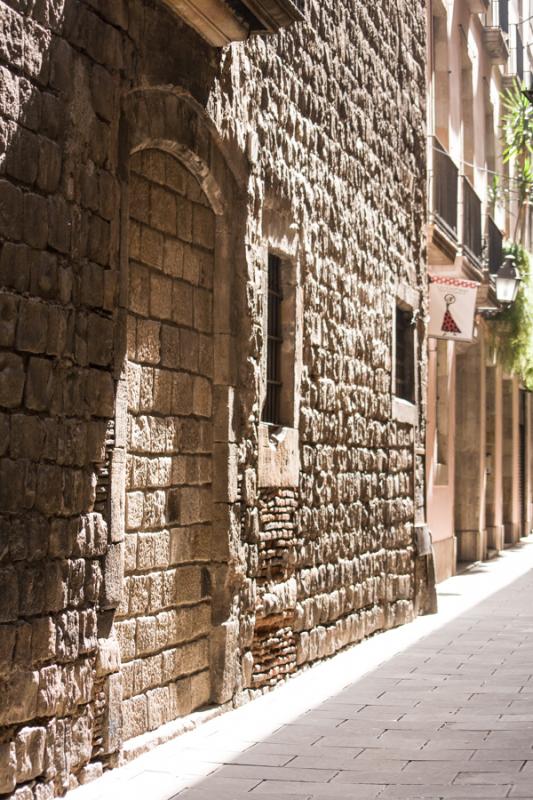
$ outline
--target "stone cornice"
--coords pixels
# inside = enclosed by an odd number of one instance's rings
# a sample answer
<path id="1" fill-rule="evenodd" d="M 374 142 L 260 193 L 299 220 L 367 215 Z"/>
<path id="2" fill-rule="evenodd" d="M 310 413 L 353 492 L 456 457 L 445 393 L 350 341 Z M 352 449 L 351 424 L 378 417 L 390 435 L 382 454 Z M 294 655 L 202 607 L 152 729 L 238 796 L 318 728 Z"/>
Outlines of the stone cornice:
<path id="1" fill-rule="evenodd" d="M 252 33 L 275 33 L 295 21 L 303 20 L 303 16 L 292 0 L 165 0 L 166 4 L 213 46 L 220 47 L 236 41 L 243 41 Z"/>

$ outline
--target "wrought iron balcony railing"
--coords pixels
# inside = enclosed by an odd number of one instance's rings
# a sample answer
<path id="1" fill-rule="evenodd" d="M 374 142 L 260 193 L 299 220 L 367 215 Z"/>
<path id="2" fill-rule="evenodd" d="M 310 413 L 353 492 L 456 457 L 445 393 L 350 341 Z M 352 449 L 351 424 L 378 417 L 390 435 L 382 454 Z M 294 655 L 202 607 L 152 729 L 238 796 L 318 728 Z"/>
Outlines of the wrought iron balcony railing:
<path id="1" fill-rule="evenodd" d="M 432 194 L 433 204 L 432 211 L 435 223 L 452 239 L 456 240 L 458 233 L 458 170 L 453 161 L 435 136 L 433 142 L 433 190 Z"/>
<path id="2" fill-rule="evenodd" d="M 475 265 L 481 267 L 483 254 L 482 229 L 482 219 L 481 214 L 482 204 L 480 199 L 466 176 L 462 177 L 462 197 L 463 203 L 462 226 L 462 243 L 464 252 Z"/>

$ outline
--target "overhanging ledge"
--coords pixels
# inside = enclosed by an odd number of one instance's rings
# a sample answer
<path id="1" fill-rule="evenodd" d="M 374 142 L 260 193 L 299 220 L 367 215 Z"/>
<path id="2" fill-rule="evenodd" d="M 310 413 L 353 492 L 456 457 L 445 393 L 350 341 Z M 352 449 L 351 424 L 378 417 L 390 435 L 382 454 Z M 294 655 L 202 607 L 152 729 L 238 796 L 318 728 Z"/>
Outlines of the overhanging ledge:
<path id="1" fill-rule="evenodd" d="M 280 29 L 303 19 L 303 15 L 293 0 L 165 0 L 165 3 L 210 44 L 216 47 L 224 46 L 232 42 L 245 40 L 249 35 L 259 33 L 277 33 Z"/>

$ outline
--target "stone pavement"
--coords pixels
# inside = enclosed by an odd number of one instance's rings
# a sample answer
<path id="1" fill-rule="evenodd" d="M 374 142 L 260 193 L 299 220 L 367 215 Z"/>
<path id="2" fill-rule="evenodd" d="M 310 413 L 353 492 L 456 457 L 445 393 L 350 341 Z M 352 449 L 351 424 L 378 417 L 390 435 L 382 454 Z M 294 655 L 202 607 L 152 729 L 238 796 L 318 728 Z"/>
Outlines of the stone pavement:
<path id="1" fill-rule="evenodd" d="M 70 793 L 67 800 L 168 800 L 174 796 L 184 800 L 294 800 L 436 798 L 533 798 L 533 539 L 527 540 L 495 561 L 477 567 L 440 585 L 440 613 L 378 636 L 289 681 L 285 686 L 239 709 L 209 721 L 192 732 L 159 747 L 118 770 Z"/>

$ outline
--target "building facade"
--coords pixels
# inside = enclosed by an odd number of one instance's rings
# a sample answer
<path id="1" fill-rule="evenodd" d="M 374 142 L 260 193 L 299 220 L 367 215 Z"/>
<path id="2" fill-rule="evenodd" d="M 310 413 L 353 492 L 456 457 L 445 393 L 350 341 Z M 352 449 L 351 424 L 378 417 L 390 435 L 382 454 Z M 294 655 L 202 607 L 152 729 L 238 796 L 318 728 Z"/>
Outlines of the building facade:
<path id="1" fill-rule="evenodd" d="M 514 238 L 518 208 L 512 164 L 505 164 L 502 155 L 502 93 L 515 85 L 529 84 L 531 69 L 530 45 L 533 10 L 529 2 L 501 0 L 433 0 L 428 5 L 428 135 L 429 193 L 428 259 L 430 280 L 446 277 L 478 283 L 474 337 L 470 343 L 433 338 L 429 340 L 427 458 L 428 521 L 432 532 L 438 581 L 455 573 L 458 563 L 489 558 L 531 530 L 531 400 L 517 376 L 507 372 L 494 351 L 491 329 L 491 307 L 496 307 L 492 280 L 503 260 L 503 241 Z M 530 241 L 530 219 L 518 241 L 528 248 Z M 494 178 L 506 191 L 494 197 Z"/>
<path id="2" fill-rule="evenodd" d="M 50 798 L 138 751 L 139 737 L 171 737 L 180 719 L 199 708 L 240 703 L 308 665 L 370 634 L 410 620 L 427 606 L 430 577 L 424 479 L 427 281 L 424 236 L 426 220 L 426 22 L 423 4 L 409 2 L 217 2 L 66 0 L 35 3 L 0 2 L 0 236 L 0 794 L 24 800 Z"/>

